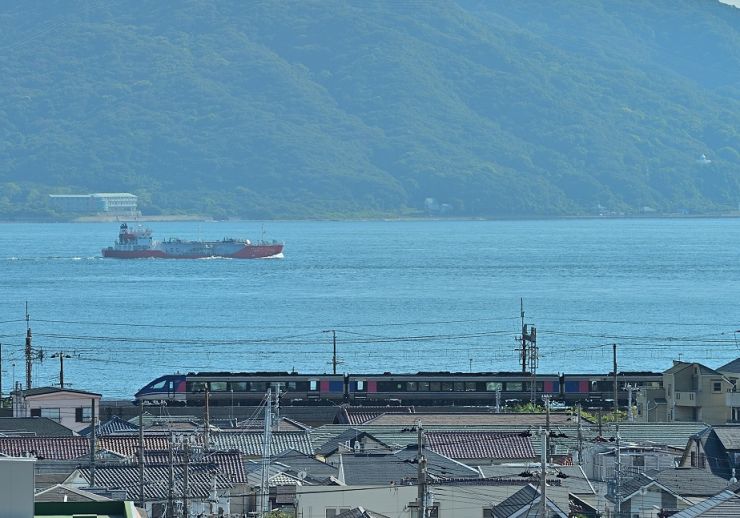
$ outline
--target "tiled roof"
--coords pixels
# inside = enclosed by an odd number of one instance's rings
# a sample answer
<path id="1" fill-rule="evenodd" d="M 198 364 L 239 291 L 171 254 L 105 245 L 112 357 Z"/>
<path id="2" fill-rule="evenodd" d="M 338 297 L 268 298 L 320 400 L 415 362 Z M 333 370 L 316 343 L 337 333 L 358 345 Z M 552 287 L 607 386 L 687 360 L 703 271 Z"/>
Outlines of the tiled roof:
<path id="1" fill-rule="evenodd" d="M 68 460 L 88 456 L 90 452 L 88 439 L 83 437 L 13 437 L 11 438 L 0 438 L 0 453 L 11 456 L 25 456 L 30 454 L 40 458 L 59 460 Z"/>
<path id="2" fill-rule="evenodd" d="M 386 516 L 381 514 L 366 510 L 362 507 L 357 507 L 338 514 L 335 518 L 389 518 Z"/>
<path id="3" fill-rule="evenodd" d="M 457 413 L 401 414 L 383 414 L 365 423 L 372 425 L 387 425 L 414 426 L 420 420 L 425 428 L 432 425 L 441 426 L 455 426 L 459 427 L 467 426 L 504 425 L 508 426 L 515 425 L 525 425 L 538 427 L 546 425 L 546 414 L 514 413 L 461 413 Z M 554 413 L 549 416 L 551 426 L 572 424 L 572 417 L 564 413 Z"/>
<path id="4" fill-rule="evenodd" d="M 403 485 L 416 480 L 418 473 L 417 452 L 415 447 L 405 449 L 389 454 L 348 454 L 342 456 L 346 485 L 378 484 L 383 485 L 391 483 Z M 429 450 L 423 450 L 427 461 L 427 470 L 430 481 L 440 480 L 480 478 L 478 471 L 454 460 Z M 330 464 L 339 467 L 339 459 L 335 456 Z"/>
<path id="5" fill-rule="evenodd" d="M 717 368 L 716 370 L 723 373 L 725 372 L 734 373 L 740 373 L 740 358 L 738 358 L 722 366 Z"/>
<path id="6" fill-rule="evenodd" d="M 535 452 L 530 437 L 523 437 L 518 433 L 494 432 L 430 432 L 425 435 L 427 447 L 436 452 L 454 459 L 529 459 L 535 457 Z"/>
<path id="7" fill-rule="evenodd" d="M 336 477 L 338 473 L 337 467 L 321 461 L 309 455 L 304 454 L 295 450 L 288 450 L 273 458 L 273 460 L 289 467 L 291 471 L 295 473 L 304 472 L 311 477 L 319 479 L 324 479 L 332 476 Z"/>
<path id="8" fill-rule="evenodd" d="M 703 469 L 695 468 L 677 468 L 673 469 L 664 470 L 652 476 L 656 481 L 682 497 L 711 496 L 727 488 L 727 480 L 711 473 Z"/>
<path id="9" fill-rule="evenodd" d="M 539 489 L 530 484 L 518 491 L 497 505 L 493 507 L 492 517 L 497 518 L 508 518 L 513 515 L 525 517 L 535 517 L 539 515 L 539 505 L 533 505 L 534 501 L 539 501 L 540 495 Z M 548 509 L 552 516 L 567 518 L 568 514 L 555 505 L 550 498 L 547 498 Z M 529 510 L 521 514 L 517 514 L 528 506 Z"/>
<path id="10" fill-rule="evenodd" d="M 106 436 L 97 438 L 96 445 L 97 451 L 106 450 L 119 454 L 125 457 L 132 458 L 137 454 L 139 446 L 139 440 L 138 436 L 127 436 Z M 143 445 L 145 450 L 166 450 L 169 446 L 169 436 L 165 435 L 144 435 L 143 440 Z"/>
<path id="11" fill-rule="evenodd" d="M 245 483 L 247 480 L 241 453 L 236 451 L 228 452 L 219 451 L 200 454 L 197 452 L 191 452 L 189 462 L 210 464 L 220 472 L 226 475 L 226 479 L 234 483 Z M 153 466 L 167 466 L 169 463 L 169 450 L 148 450 L 144 452 L 144 465 L 148 467 Z M 180 449 L 173 451 L 173 463 L 178 464 L 184 464 L 186 459 L 184 451 Z"/>
<path id="12" fill-rule="evenodd" d="M 663 445 L 673 446 L 683 449 L 691 436 L 708 427 L 702 423 L 681 422 L 683 423 L 620 423 L 620 435 L 625 443 L 632 442 L 640 444 Z M 404 447 L 409 444 L 416 444 L 417 434 L 413 427 L 382 425 L 356 425 L 355 429 L 369 433 L 375 438 L 392 447 Z M 556 455 L 566 455 L 578 448 L 578 430 L 576 424 L 553 426 L 552 430 L 564 435 L 550 440 Z M 311 440 L 316 449 L 347 429 L 347 425 L 325 425 L 311 430 Z M 465 432 L 504 432 L 508 433 L 534 430 L 533 426 L 515 425 L 465 426 Z M 581 430 L 584 442 L 592 441 L 599 435 L 599 427 L 594 424 L 584 423 Z M 459 432 L 461 427 L 449 425 L 444 426 L 424 425 L 426 433 L 441 432 Z M 605 424 L 602 428 L 602 434 L 607 442 L 616 437 L 616 430 L 612 424 Z M 534 452 L 539 455 L 540 441 L 533 441 Z"/>
<path id="13" fill-rule="evenodd" d="M 138 426 L 130 423 L 122 419 L 117 416 L 113 416 L 112 418 L 103 423 L 96 425 L 95 431 L 97 436 L 104 436 L 125 433 L 129 434 L 138 432 Z M 79 434 L 83 436 L 89 436 L 92 432 L 92 426 L 89 426 L 79 431 Z"/>
<path id="14" fill-rule="evenodd" d="M 720 375 L 719 372 L 704 365 L 696 362 L 682 362 L 674 360 L 674 365 L 670 368 L 665 371 L 664 370 L 664 374 L 673 374 L 681 371 L 686 368 L 695 366 L 699 368 L 701 374 L 713 374 Z"/>
<path id="15" fill-rule="evenodd" d="M 342 407 L 337 417 L 339 423 L 353 425 L 366 423 L 384 414 L 413 414 L 415 407 L 408 406 L 396 407 L 380 406 L 378 407 Z"/>
<path id="16" fill-rule="evenodd" d="M 263 436 L 262 432 L 222 431 L 212 435 L 212 443 L 215 448 L 221 450 L 238 450 L 250 457 L 262 457 L 262 448 Z M 308 432 L 272 432 L 271 439 L 270 455 L 276 455 L 284 451 L 293 449 L 308 454 L 312 454 L 313 450 Z"/>
<path id="17" fill-rule="evenodd" d="M 337 436 L 330 439 L 315 450 L 316 453 L 323 456 L 328 456 L 339 450 L 340 445 L 353 445 L 355 441 L 364 439 L 368 437 L 377 442 L 383 447 L 389 451 L 392 449 L 370 434 L 354 428 L 349 428 Z"/>
<path id="18" fill-rule="evenodd" d="M 711 427 L 726 450 L 740 450 L 740 425 L 725 425 L 723 426 L 714 426 Z"/>
<path id="19" fill-rule="evenodd" d="M 596 494 L 596 489 L 583 470 L 580 466 L 561 466 L 556 468 L 549 468 L 547 478 L 548 484 L 555 480 L 563 487 L 576 494 L 585 495 L 592 494 Z M 495 464 L 491 465 L 483 465 L 479 466 L 480 470 L 487 479 L 521 481 L 531 481 L 539 474 L 540 467 L 530 463 L 529 466 L 515 465 L 508 465 Z M 532 474 L 531 478 L 520 476 L 528 472 Z"/>
<path id="20" fill-rule="evenodd" d="M 2 417 L 0 420 L 0 436 L 4 437 L 13 436 L 59 437 L 70 436 L 74 435 L 73 431 L 57 422 L 45 417 Z"/>
<path id="21" fill-rule="evenodd" d="M 129 465 L 125 466 L 97 466 L 95 472 L 95 486 L 111 489 L 124 489 L 127 493 L 126 500 L 138 501 L 139 496 L 139 471 L 137 466 Z M 189 463 L 188 476 L 189 495 L 198 498 L 208 498 L 211 493 L 214 479 L 218 490 L 230 489 L 233 485 L 223 473 L 212 474 L 212 464 L 206 463 Z M 168 496 L 169 466 L 155 466 L 146 468 L 144 473 L 145 479 L 144 493 L 147 500 L 165 500 Z M 173 469 L 174 491 L 175 497 L 183 495 L 184 468 L 180 465 L 175 465 Z M 90 481 L 90 472 L 88 468 L 82 468 L 78 471 L 85 480 Z"/>
<path id="22" fill-rule="evenodd" d="M 672 518 L 723 518 L 735 516 L 740 516 L 740 497 L 731 491 L 724 491 L 714 496 L 687 508 L 677 513 L 672 515 Z"/>

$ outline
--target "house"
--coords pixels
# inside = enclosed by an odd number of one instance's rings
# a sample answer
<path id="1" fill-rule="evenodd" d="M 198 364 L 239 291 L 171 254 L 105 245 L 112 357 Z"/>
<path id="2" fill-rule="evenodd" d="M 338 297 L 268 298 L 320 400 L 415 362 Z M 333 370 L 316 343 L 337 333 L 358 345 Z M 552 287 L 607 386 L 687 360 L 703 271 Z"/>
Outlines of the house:
<path id="1" fill-rule="evenodd" d="M 328 462 L 337 455 L 350 453 L 391 452 L 392 448 L 372 435 L 367 432 L 353 428 L 349 428 L 337 436 L 330 439 L 316 449 L 316 455 L 318 459 Z"/>
<path id="2" fill-rule="evenodd" d="M 707 499 L 726 489 L 729 484 L 726 480 L 708 473 L 702 470 L 689 468 L 677 468 L 660 471 L 651 470 L 646 473 L 641 473 L 629 479 L 624 480 L 620 488 L 620 511 L 633 517 L 653 517 L 658 513 L 673 512 L 686 508 L 698 501 Z M 607 499 L 616 506 L 617 499 L 615 483 L 610 483 Z"/>
<path id="3" fill-rule="evenodd" d="M 2 513 L 3 517 L 22 518 L 33 516 L 34 502 L 34 471 L 35 459 L 27 458 L 11 458 L 0 458 L 0 502 L 2 506 Z"/>
<path id="4" fill-rule="evenodd" d="M 673 468 L 679 465 L 684 449 L 650 444 L 643 445 L 631 443 L 620 445 L 620 461 L 622 472 L 627 476 L 643 473 L 649 470 L 663 470 Z M 613 477 L 616 461 L 616 447 L 614 443 L 596 443 L 585 449 L 583 453 L 583 468 L 592 480 L 601 481 L 607 481 Z"/>
<path id="5" fill-rule="evenodd" d="M 699 468 L 728 480 L 733 477 L 740 475 L 740 425 L 711 426 L 698 433 L 691 436 L 685 448 L 680 465 Z"/>
<path id="6" fill-rule="evenodd" d="M 93 416 L 97 420 L 101 395 L 96 393 L 56 387 L 42 387 L 25 390 L 15 391 L 11 393 L 13 401 L 13 417 L 46 417 L 76 432 L 90 425 L 93 421 Z"/>
<path id="7" fill-rule="evenodd" d="M 67 517 L 74 518 L 78 517 L 93 518 L 144 518 L 145 515 L 141 514 L 131 501 L 102 501 L 100 502 L 39 502 L 35 504 L 33 517 L 38 518 L 63 518 Z"/>
<path id="8" fill-rule="evenodd" d="M 512 495 L 498 504 L 495 505 L 489 510 L 484 511 L 483 518 L 536 518 L 542 516 L 541 510 L 542 500 L 541 491 L 539 487 L 531 484 L 528 484 Z M 546 518 L 568 518 L 570 505 L 566 505 L 564 510 L 560 507 L 550 498 L 545 494 Z"/>
<path id="9" fill-rule="evenodd" d="M 730 408 L 727 404 L 727 394 L 733 391 L 734 387 L 730 380 L 720 372 L 695 362 L 674 361 L 674 365 L 663 373 L 663 389 L 651 389 L 638 394 L 638 410 L 642 420 L 656 420 L 704 422 L 710 424 L 723 424 L 731 418 Z"/>
<path id="10" fill-rule="evenodd" d="M 738 358 L 722 366 L 717 368 L 717 371 L 724 375 L 733 385 L 733 390 L 726 394 L 726 404 L 729 409 L 730 414 L 729 421 L 735 423 L 740 422 L 740 392 L 738 392 L 740 377 L 740 358 Z"/>
<path id="11" fill-rule="evenodd" d="M 223 430 L 211 435 L 211 447 L 220 450 L 237 450 L 241 452 L 248 458 L 263 458 L 263 433 L 254 431 Z M 271 433 L 270 455 L 276 455 L 287 450 L 296 450 L 308 454 L 313 453 L 309 432 L 305 431 L 275 432 Z"/>

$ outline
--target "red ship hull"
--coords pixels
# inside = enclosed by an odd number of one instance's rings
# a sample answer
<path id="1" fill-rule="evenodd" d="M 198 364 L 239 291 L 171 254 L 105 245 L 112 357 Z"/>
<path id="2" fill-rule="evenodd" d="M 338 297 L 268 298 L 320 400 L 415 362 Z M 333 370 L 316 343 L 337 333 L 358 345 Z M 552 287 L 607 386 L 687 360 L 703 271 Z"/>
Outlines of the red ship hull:
<path id="1" fill-rule="evenodd" d="M 246 245 L 235 253 L 219 255 L 207 254 L 186 254 L 180 255 L 168 254 L 162 250 L 155 249 L 139 250 L 119 250 L 112 248 L 107 248 L 102 250 L 102 255 L 107 258 L 128 259 L 156 258 L 169 259 L 198 259 L 214 257 L 218 257 L 240 259 L 255 259 L 273 257 L 282 253 L 284 244 L 280 243 L 275 244 L 259 245 Z"/>

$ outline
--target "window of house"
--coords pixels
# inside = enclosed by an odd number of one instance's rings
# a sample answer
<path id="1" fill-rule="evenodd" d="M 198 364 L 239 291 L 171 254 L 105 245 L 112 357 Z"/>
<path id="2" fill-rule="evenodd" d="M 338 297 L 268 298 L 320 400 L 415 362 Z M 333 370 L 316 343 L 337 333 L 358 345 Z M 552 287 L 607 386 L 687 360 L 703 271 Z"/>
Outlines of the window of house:
<path id="1" fill-rule="evenodd" d="M 92 407 L 79 407 L 75 409 L 75 422 L 82 423 L 87 423 L 92 422 Z"/>
<path id="2" fill-rule="evenodd" d="M 30 412 L 31 417 L 41 417 L 41 409 L 39 408 L 32 408 Z"/>
<path id="3" fill-rule="evenodd" d="M 713 380 L 712 383 L 712 388 L 714 393 L 722 392 L 722 382 L 719 380 Z"/>
<path id="4" fill-rule="evenodd" d="M 41 408 L 40 411 L 40 417 L 46 417 L 60 423 L 61 417 L 61 413 L 59 408 Z"/>

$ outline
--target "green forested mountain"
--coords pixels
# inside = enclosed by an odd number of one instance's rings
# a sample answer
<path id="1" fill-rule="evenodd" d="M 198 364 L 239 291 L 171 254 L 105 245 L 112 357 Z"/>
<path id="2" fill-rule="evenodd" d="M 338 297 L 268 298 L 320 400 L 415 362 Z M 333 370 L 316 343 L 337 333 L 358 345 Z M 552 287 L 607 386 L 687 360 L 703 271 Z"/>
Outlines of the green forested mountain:
<path id="1" fill-rule="evenodd" d="M 740 9 L 709 0 L 492 1 L 488 0 L 286 1 L 96 1 L 8 2 L 0 5 L 0 217 L 43 217 L 48 193 L 128 191 L 139 195 L 145 213 L 195 212 L 218 217 L 293 217 L 382 216 L 422 213 L 426 197 L 451 205 L 451 215 L 480 217 L 593 214 L 596 209 L 635 213 L 647 207 L 662 212 L 711 212 L 737 209 L 740 194 Z"/>

